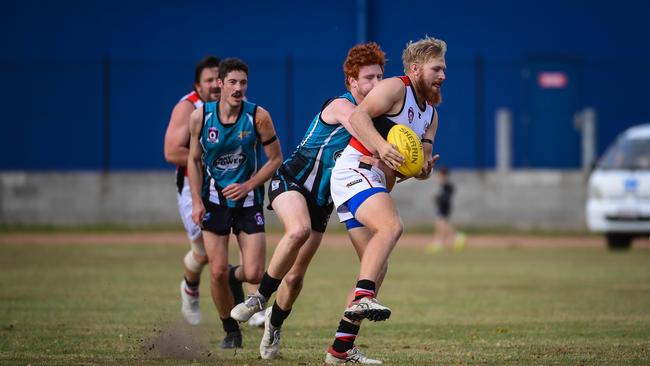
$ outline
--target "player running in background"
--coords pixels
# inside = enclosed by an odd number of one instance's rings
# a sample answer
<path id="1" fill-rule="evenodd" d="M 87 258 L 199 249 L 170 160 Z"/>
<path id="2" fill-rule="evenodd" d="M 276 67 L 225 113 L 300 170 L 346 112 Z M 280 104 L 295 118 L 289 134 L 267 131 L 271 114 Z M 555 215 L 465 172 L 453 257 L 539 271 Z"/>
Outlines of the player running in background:
<path id="1" fill-rule="evenodd" d="M 251 283 L 259 283 L 264 270 L 265 258 L 265 243 L 263 205 L 264 196 L 263 185 L 282 162 L 282 154 L 270 114 L 265 109 L 245 100 L 248 83 L 248 67 L 242 60 L 230 58 L 220 62 L 218 83 L 221 88 L 221 97 L 219 101 L 204 104 L 203 108 L 192 112 L 190 119 L 190 148 L 188 164 L 188 172 L 192 197 L 192 220 L 203 229 L 204 244 L 211 271 L 211 293 L 222 323 L 226 336 L 221 344 L 222 348 L 242 347 L 242 338 L 238 323 L 229 316 L 234 303 L 229 289 L 228 240 L 231 230 L 237 238 L 243 263 L 235 273 L 238 279 Z M 264 150 L 268 161 L 260 167 L 260 149 Z"/>
<path id="2" fill-rule="evenodd" d="M 446 50 L 445 42 L 429 36 L 416 42 L 410 42 L 403 52 L 402 59 L 406 76 L 386 79 L 379 83 L 355 109 L 350 118 L 350 124 L 359 138 L 352 138 L 335 165 L 331 180 L 331 193 L 341 221 L 355 219 L 371 231 L 371 237 L 361 260 L 354 299 L 344 312 L 344 318 L 356 321 L 366 318 L 375 321 L 388 319 L 392 310 L 375 300 L 378 284 L 391 252 L 404 229 L 396 207 L 387 190 L 386 174 L 378 166 L 370 166 L 359 161 L 375 154 L 391 168 L 396 169 L 403 162 L 403 157 L 395 147 L 385 140 L 391 127 L 399 123 L 410 127 L 423 140 L 425 163 L 418 179 L 428 179 L 437 157 L 432 156 L 432 146 L 438 123 L 438 117 L 434 106 L 441 102 L 441 87 L 445 79 L 446 62 L 444 58 Z M 334 342 L 327 352 L 325 363 L 361 362 L 366 363 L 381 363 L 378 361 L 359 358 L 353 342 L 356 335 L 353 328 L 343 329 L 339 326 Z"/>
<path id="3" fill-rule="evenodd" d="M 177 166 L 176 175 L 176 180 L 178 191 L 177 199 L 180 215 L 190 241 L 191 248 L 184 257 L 184 278 L 180 286 L 181 300 L 182 304 L 181 309 L 183 315 L 190 324 L 195 325 L 201 322 L 201 314 L 199 306 L 199 290 L 200 276 L 203 268 L 208 261 L 205 252 L 201 230 L 191 219 L 192 205 L 186 166 L 189 153 L 189 142 L 190 138 L 189 123 L 190 116 L 193 111 L 202 107 L 205 101 L 215 101 L 219 99 L 220 89 L 217 85 L 219 60 L 216 56 L 206 56 L 198 62 L 195 68 L 193 91 L 182 98 L 173 109 L 164 140 L 164 154 L 166 161 Z"/>
<path id="4" fill-rule="evenodd" d="M 355 46 L 350 49 L 343 65 L 347 93 L 327 101 L 312 121 L 301 143 L 275 174 L 269 185 L 269 196 L 272 207 L 285 227 L 285 233 L 279 242 L 257 292 L 249 297 L 246 302 L 238 305 L 232 311 L 232 317 L 243 322 L 253 313 L 263 308 L 273 292 L 278 291 L 276 300 L 266 318 L 264 334 L 260 346 L 260 354 L 263 359 L 274 359 L 279 353 L 281 326 L 289 314 L 302 288 L 303 281 L 309 264 L 320 244 L 333 208 L 330 193 L 329 182 L 332 168 L 338 156 L 348 143 L 350 138 L 348 118 L 354 108 L 382 78 L 385 61 L 384 53 L 375 42 Z M 354 226 L 349 228 L 349 234 L 359 255 L 363 253 L 369 234 L 365 228 Z"/>

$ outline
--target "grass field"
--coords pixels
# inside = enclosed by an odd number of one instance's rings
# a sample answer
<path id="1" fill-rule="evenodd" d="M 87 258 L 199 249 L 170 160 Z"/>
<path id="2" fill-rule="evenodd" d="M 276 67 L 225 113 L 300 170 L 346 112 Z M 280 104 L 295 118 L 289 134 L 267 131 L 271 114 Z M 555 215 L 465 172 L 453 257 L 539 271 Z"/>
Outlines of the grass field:
<path id="1" fill-rule="evenodd" d="M 421 247 L 401 245 L 393 254 L 388 277 L 379 298 L 394 311 L 388 322 L 364 324 L 356 343 L 370 356 L 395 365 L 429 364 L 475 365 L 650 365 L 650 250 L 638 247 L 623 253 L 612 253 L 601 247 L 531 248 L 470 248 L 461 253 L 425 254 Z M 303 294 L 285 324 L 282 341 L 282 360 L 261 361 L 257 352 L 262 330 L 244 328 L 244 350 L 224 352 L 216 347 L 224 334 L 208 295 L 207 277 L 204 273 L 202 305 L 206 321 L 198 327 L 185 326 L 179 315 L 178 285 L 180 281 L 180 261 L 187 246 L 154 244 L 116 245 L 40 245 L 0 244 L 0 365 L 179 365 L 194 364 L 217 365 L 321 365 L 327 348 L 331 343 L 348 287 L 352 285 L 358 266 L 350 246 L 323 246 L 310 269 Z"/>

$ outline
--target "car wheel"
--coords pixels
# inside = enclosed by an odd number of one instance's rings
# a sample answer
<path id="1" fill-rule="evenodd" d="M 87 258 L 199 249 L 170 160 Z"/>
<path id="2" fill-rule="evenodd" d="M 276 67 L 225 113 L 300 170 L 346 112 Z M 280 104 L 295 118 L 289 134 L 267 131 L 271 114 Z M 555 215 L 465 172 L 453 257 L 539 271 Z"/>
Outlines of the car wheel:
<path id="1" fill-rule="evenodd" d="M 614 233 L 610 233 L 606 235 L 607 245 L 610 250 L 628 250 L 631 245 L 632 236 L 625 234 Z"/>

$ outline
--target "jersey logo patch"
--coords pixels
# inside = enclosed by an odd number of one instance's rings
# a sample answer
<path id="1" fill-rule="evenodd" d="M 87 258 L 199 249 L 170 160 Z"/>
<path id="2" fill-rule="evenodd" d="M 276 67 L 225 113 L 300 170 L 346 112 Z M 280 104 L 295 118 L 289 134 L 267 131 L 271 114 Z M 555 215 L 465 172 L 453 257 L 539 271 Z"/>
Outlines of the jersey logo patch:
<path id="1" fill-rule="evenodd" d="M 245 155 L 240 151 L 238 151 L 233 153 L 221 155 L 214 160 L 213 166 L 218 169 L 223 170 L 232 170 L 236 169 L 245 163 L 246 159 L 246 155 Z"/>
<path id="2" fill-rule="evenodd" d="M 261 214 L 262 213 L 257 212 L 255 215 L 255 219 L 258 226 L 263 226 L 264 224 L 264 220 Z"/>
<path id="3" fill-rule="evenodd" d="M 276 190 L 280 187 L 279 186 L 280 181 L 278 180 L 272 180 L 271 183 L 271 190 Z"/>
<path id="4" fill-rule="evenodd" d="M 250 135 L 251 131 L 240 131 L 238 136 L 239 140 L 243 140 L 247 138 Z"/>
<path id="5" fill-rule="evenodd" d="M 209 127 L 208 129 L 207 136 L 207 140 L 209 143 L 213 143 L 213 144 L 218 142 L 219 131 L 218 130 L 216 127 Z"/>
<path id="6" fill-rule="evenodd" d="M 350 187 L 357 184 L 362 182 L 363 181 L 360 177 L 359 179 L 357 179 L 347 183 L 346 186 L 347 187 L 349 188 Z"/>
<path id="7" fill-rule="evenodd" d="M 414 111 L 412 107 L 409 107 L 408 112 L 408 119 L 409 123 L 413 123 L 412 122 L 414 118 Z"/>

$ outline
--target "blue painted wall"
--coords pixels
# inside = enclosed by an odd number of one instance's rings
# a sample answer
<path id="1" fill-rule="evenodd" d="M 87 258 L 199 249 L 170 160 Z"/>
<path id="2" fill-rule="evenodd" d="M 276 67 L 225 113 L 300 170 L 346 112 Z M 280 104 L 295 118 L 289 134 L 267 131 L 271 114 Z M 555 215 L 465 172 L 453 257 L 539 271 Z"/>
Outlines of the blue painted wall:
<path id="1" fill-rule="evenodd" d="M 357 40 L 357 9 L 354 1 L 266 2 L 173 1 L 109 2 L 68 1 L 54 2 L 28 0 L 3 4 L 0 13 L 0 97 L 4 112 L 2 120 L 4 138 L 0 148 L 0 170 L 130 170 L 167 168 L 162 153 L 163 137 L 171 109 L 192 83 L 194 63 L 205 54 L 242 57 L 251 66 L 249 98 L 271 111 L 286 155 L 296 146 L 308 123 L 326 98 L 344 91 L 341 64 L 347 51 Z M 531 97 L 526 88 L 527 61 L 535 57 L 577 60 L 575 110 L 592 105 L 598 112 L 598 149 L 601 153 L 616 134 L 629 125 L 650 120 L 647 86 L 650 82 L 650 47 L 646 39 L 645 14 L 650 13 L 650 5 L 640 1 L 625 1 L 615 6 L 603 1 L 565 1 L 551 0 L 541 3 L 497 0 L 490 2 L 473 1 L 438 3 L 416 0 L 405 3 L 386 0 L 368 1 L 368 38 L 380 43 L 388 55 L 387 76 L 401 74 L 401 52 L 406 42 L 429 34 L 446 40 L 449 46 L 447 82 L 443 89 L 445 102 L 439 108 L 441 120 L 435 150 L 441 154 L 443 163 L 452 167 L 487 168 L 494 166 L 494 114 L 498 107 L 510 107 L 514 113 L 514 162 L 517 167 L 575 168 L 579 159 L 572 138 L 554 138 L 555 131 L 525 124 Z M 535 139 L 535 146 L 564 149 L 551 161 L 531 162 L 530 139 Z M 107 102 L 110 121 L 108 134 L 103 133 Z M 481 57 L 484 77 L 477 76 L 477 60 Z M 107 62 L 110 66 L 109 80 L 105 80 Z M 567 127 L 556 133 L 573 134 Z"/>

